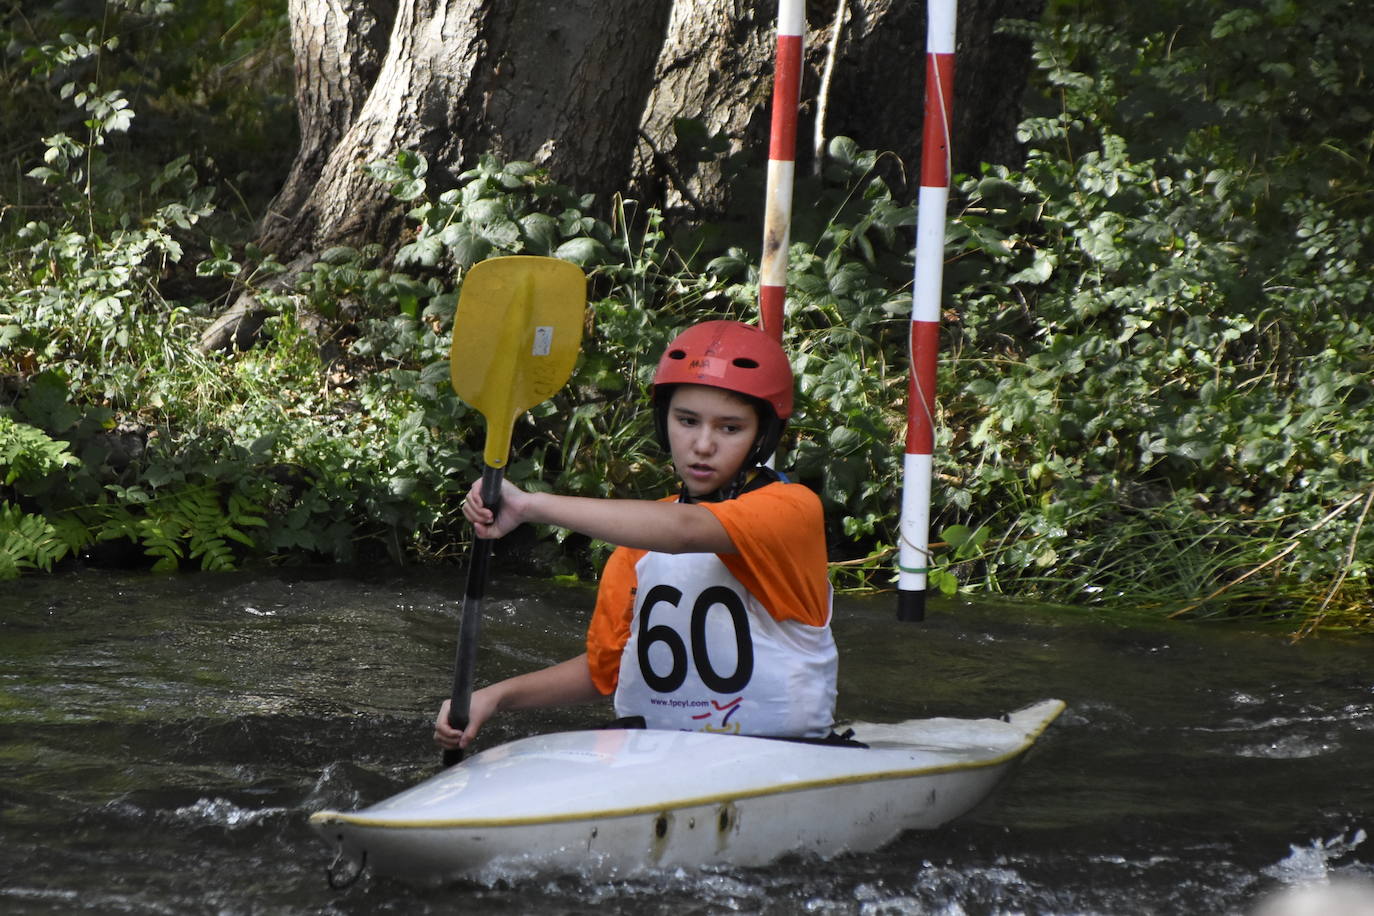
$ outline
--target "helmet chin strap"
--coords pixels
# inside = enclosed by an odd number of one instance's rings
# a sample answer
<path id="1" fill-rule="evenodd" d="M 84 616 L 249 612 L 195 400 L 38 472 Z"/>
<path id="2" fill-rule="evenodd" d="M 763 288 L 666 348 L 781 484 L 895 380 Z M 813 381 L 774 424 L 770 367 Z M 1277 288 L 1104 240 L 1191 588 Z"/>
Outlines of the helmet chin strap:
<path id="1" fill-rule="evenodd" d="M 680 503 L 715 502 L 730 499 L 769 483 L 782 479 L 776 471 L 765 464 L 775 452 L 781 440 L 786 423 L 770 411 L 767 416 L 761 415 L 761 427 L 749 453 L 741 464 L 740 469 L 729 485 L 700 496 L 691 496 L 685 481 L 680 485 L 679 498 Z M 662 446 L 668 449 L 667 418 L 667 404 L 670 397 L 657 394 L 654 411 L 656 432 Z"/>
<path id="2" fill-rule="evenodd" d="M 702 496 L 691 496 L 685 481 L 681 484 L 678 501 L 682 503 L 719 502 L 734 498 L 745 493 L 782 479 L 778 472 L 772 468 L 761 465 L 750 466 L 746 463 L 728 487 L 723 487 Z"/>
<path id="3" fill-rule="evenodd" d="M 690 492 L 685 481 L 681 482 L 678 501 L 687 504 L 707 502 L 719 502 L 738 497 L 748 483 L 752 483 L 761 468 L 756 467 L 747 469 L 742 467 L 740 471 L 729 485 L 699 496 L 693 496 Z"/>

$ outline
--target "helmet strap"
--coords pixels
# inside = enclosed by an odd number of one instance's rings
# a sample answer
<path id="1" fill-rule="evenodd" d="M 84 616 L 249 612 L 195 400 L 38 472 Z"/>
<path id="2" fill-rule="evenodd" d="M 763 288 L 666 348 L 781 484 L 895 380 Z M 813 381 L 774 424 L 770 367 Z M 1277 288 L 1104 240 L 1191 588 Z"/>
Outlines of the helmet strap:
<path id="1" fill-rule="evenodd" d="M 777 471 L 767 466 L 742 467 L 740 472 L 729 486 L 701 496 L 691 496 L 684 481 L 679 490 L 678 502 L 688 504 L 706 502 L 719 502 L 734 498 L 783 479 Z"/>

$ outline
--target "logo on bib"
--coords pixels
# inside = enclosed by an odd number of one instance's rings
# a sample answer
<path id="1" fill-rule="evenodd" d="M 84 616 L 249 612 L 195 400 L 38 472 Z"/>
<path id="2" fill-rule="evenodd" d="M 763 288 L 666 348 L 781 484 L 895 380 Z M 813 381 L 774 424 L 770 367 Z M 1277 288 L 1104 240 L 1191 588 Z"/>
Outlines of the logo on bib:
<path id="1" fill-rule="evenodd" d="M 722 714 L 718 725 L 712 721 L 704 721 L 700 730 L 708 732 L 740 733 L 740 722 L 731 723 L 730 720 L 741 707 L 742 697 L 738 697 L 724 704 L 712 700 L 710 703 L 714 710 L 692 716 L 693 721 L 710 720 L 718 714 Z"/>

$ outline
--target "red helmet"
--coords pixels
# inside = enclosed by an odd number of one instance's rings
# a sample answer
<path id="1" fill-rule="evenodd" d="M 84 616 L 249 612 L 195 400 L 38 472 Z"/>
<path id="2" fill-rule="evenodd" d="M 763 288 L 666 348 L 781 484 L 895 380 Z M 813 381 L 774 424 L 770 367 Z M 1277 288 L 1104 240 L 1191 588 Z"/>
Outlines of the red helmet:
<path id="1" fill-rule="evenodd" d="M 653 381 L 653 386 L 692 384 L 716 387 L 762 400 L 771 406 L 778 419 L 786 420 L 793 412 L 793 376 L 789 362 L 780 344 L 761 328 L 735 321 L 715 320 L 695 325 L 682 332 L 669 344 L 659 362 Z"/>

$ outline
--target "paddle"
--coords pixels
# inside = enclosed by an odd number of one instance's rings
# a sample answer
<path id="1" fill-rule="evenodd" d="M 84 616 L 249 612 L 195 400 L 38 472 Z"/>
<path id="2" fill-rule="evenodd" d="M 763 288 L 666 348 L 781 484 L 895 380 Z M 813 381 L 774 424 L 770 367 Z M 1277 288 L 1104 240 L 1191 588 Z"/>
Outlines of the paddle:
<path id="1" fill-rule="evenodd" d="M 523 412 L 551 397 L 568 379 L 579 352 L 586 298 L 586 281 L 582 270 L 570 262 L 548 257 L 514 256 L 485 260 L 472 267 L 465 278 L 455 316 L 450 358 L 452 385 L 457 396 L 481 413 L 487 422 L 481 499 L 494 515 L 499 511 L 500 491 L 515 421 Z M 482 604 L 493 541 L 474 537 L 462 610 L 449 714 L 449 724 L 460 731 L 468 725 Z M 461 749 L 445 750 L 443 764 L 448 767 L 462 759 Z"/>

